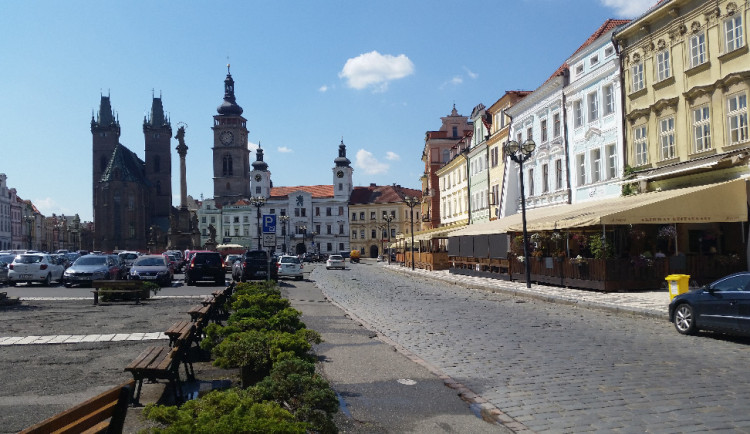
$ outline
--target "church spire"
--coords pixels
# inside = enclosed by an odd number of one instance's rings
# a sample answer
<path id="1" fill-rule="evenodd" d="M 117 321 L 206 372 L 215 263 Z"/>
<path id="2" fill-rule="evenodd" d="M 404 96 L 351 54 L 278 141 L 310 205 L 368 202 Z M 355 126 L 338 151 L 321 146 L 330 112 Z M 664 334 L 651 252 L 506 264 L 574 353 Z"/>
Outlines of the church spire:
<path id="1" fill-rule="evenodd" d="M 227 75 L 224 82 L 225 89 L 224 100 L 222 104 L 216 109 L 220 115 L 240 115 L 243 113 L 243 109 L 236 103 L 236 99 L 234 91 L 234 81 L 230 72 L 230 65 L 227 63 Z"/>

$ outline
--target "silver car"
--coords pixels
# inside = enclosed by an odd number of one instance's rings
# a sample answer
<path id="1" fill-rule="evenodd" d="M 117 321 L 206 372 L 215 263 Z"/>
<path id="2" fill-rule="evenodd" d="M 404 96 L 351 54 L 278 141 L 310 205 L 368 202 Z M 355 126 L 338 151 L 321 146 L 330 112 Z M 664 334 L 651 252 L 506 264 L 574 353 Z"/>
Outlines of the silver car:
<path id="1" fill-rule="evenodd" d="M 119 272 L 120 268 L 118 263 L 108 255 L 99 255 L 93 254 L 79 257 L 64 273 L 63 280 L 65 287 L 70 287 L 75 284 L 84 285 L 91 285 L 94 280 L 116 280 L 120 277 Z"/>
<path id="2" fill-rule="evenodd" d="M 30 283 L 35 282 L 39 282 L 48 287 L 52 280 L 61 281 L 64 268 L 48 254 L 32 253 L 34 254 L 23 254 L 17 255 L 9 266 L 9 270 L 8 277 L 10 286 L 13 286 L 20 282 L 25 282 Z"/>
<path id="3" fill-rule="evenodd" d="M 289 256 L 285 255 L 279 257 L 277 262 L 278 272 L 278 278 L 287 277 L 292 277 L 296 280 L 302 280 L 303 276 L 303 266 L 302 262 L 298 257 L 294 256 Z"/>
<path id="4" fill-rule="evenodd" d="M 327 261 L 326 262 L 326 269 L 331 270 L 329 269 L 336 268 L 345 269 L 346 267 L 344 258 L 340 255 L 330 255 Z"/>

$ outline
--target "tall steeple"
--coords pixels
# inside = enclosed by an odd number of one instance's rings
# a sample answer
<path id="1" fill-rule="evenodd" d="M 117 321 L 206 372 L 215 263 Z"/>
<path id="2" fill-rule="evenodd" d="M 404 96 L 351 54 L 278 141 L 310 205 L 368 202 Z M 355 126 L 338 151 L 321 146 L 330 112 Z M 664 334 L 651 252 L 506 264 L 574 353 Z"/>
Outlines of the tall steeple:
<path id="1" fill-rule="evenodd" d="M 230 72 L 230 65 L 227 63 L 227 75 L 224 81 L 225 92 L 222 104 L 217 108 L 217 112 L 221 115 L 240 115 L 243 113 L 243 109 L 236 102 L 234 90 L 234 81 Z"/>
<path id="2" fill-rule="evenodd" d="M 346 156 L 346 148 L 342 137 L 338 152 L 338 157 L 334 159 L 335 167 L 331 170 L 333 170 L 334 197 L 338 199 L 344 199 L 348 200 L 353 190 L 353 168 L 350 166 L 351 162 Z"/>
<path id="3" fill-rule="evenodd" d="M 154 218 L 162 227 L 166 231 L 171 209 L 172 200 L 171 153 L 170 143 L 171 145 L 172 130 L 170 122 L 165 115 L 161 96 L 155 98 L 152 93 L 152 105 L 149 117 L 144 118 L 143 129 L 145 144 L 145 172 L 148 180 L 154 186 L 155 191 L 151 198 Z"/>
<path id="4" fill-rule="evenodd" d="M 120 125 L 111 106 L 109 95 L 105 96 L 101 94 L 99 110 L 95 117 L 93 111 L 90 125 L 92 136 L 92 184 L 95 196 L 97 184 L 101 179 L 119 142 L 120 132 Z M 94 203 L 96 203 L 96 196 L 94 198 Z"/>

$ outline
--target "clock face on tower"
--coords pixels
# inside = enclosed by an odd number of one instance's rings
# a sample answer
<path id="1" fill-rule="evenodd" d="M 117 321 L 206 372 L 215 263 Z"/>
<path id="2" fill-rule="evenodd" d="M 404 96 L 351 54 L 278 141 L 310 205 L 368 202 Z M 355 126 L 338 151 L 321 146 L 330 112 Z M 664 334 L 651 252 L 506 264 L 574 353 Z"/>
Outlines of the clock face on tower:
<path id="1" fill-rule="evenodd" d="M 260 180 L 262 179 L 260 174 L 256 174 L 255 176 L 255 180 L 258 182 L 262 181 Z"/>
<path id="2" fill-rule="evenodd" d="M 233 140 L 233 133 L 229 131 L 225 131 L 220 134 L 220 142 L 225 145 L 229 145 L 232 144 Z"/>
<path id="3" fill-rule="evenodd" d="M 342 178 L 344 176 L 344 172 L 342 170 L 338 170 L 336 174 L 338 178 Z"/>

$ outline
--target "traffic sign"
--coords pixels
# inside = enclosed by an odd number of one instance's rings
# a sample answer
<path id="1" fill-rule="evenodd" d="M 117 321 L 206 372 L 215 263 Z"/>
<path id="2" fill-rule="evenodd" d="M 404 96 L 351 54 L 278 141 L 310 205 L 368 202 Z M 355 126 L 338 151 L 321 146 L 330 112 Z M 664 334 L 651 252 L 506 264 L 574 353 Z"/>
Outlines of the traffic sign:
<path id="1" fill-rule="evenodd" d="M 276 235 L 274 234 L 269 234 L 265 233 L 264 235 L 263 233 L 263 246 L 266 247 L 275 247 L 276 245 Z"/>
<path id="2" fill-rule="evenodd" d="M 274 234 L 276 233 L 276 217 L 275 213 L 270 215 L 263 215 L 262 222 L 262 231 L 265 235 L 269 233 Z"/>

